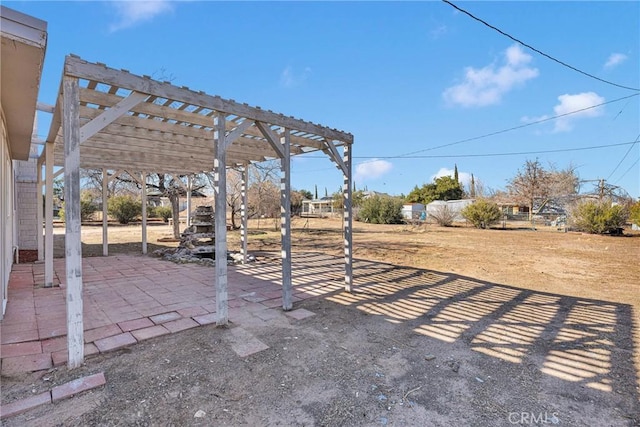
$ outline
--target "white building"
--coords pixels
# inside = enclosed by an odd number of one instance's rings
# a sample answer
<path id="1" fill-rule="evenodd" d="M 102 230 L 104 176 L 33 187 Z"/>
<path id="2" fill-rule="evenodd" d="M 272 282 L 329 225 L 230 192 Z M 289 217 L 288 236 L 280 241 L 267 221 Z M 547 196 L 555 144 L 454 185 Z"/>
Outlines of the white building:
<path id="1" fill-rule="evenodd" d="M 431 216 L 434 214 L 438 214 L 440 210 L 447 209 L 455 215 L 453 220 L 456 222 L 460 222 L 466 220 L 461 216 L 461 211 L 467 206 L 474 203 L 476 199 L 463 199 L 459 200 L 453 200 L 445 201 L 437 200 L 430 203 L 426 206 L 427 217 Z"/>
<path id="2" fill-rule="evenodd" d="M 411 203 L 403 205 L 402 210 L 402 215 L 404 219 L 411 220 L 423 220 L 425 209 L 425 205 L 420 203 Z"/>
<path id="3" fill-rule="evenodd" d="M 46 22 L 2 6 L 0 6 L 1 59 L 0 80 L 0 216 L 0 281 L 2 305 L 1 318 L 5 311 L 7 300 L 7 287 L 12 266 L 19 249 L 38 250 L 38 232 L 43 233 L 37 222 L 38 197 L 37 184 L 37 147 L 32 147 L 32 142 L 37 100 L 47 41 Z"/>

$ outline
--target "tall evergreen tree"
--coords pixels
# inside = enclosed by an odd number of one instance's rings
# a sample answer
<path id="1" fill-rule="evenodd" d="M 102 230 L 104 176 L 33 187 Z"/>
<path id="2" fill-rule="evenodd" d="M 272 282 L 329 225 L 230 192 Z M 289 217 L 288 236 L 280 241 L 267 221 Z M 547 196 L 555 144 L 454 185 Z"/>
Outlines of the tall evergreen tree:
<path id="1" fill-rule="evenodd" d="M 470 191 L 470 198 L 475 198 L 476 196 L 475 185 L 475 181 L 474 176 L 475 175 L 471 174 Z"/>
<path id="2" fill-rule="evenodd" d="M 454 164 L 454 179 L 456 183 L 459 183 L 459 176 L 458 171 L 457 164 Z"/>
<path id="3" fill-rule="evenodd" d="M 316 183 L 315 188 L 314 199 L 317 200 L 318 198 L 318 192 L 317 185 Z"/>

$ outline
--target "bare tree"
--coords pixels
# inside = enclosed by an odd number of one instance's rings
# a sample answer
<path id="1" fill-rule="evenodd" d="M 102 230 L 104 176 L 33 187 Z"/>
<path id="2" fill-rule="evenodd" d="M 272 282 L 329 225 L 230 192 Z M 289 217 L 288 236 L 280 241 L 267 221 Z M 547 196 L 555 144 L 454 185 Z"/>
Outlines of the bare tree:
<path id="1" fill-rule="evenodd" d="M 226 170 L 227 177 L 226 182 L 227 182 L 226 203 L 230 210 L 231 221 L 233 229 L 238 229 L 239 227 L 236 222 L 236 219 L 241 210 L 242 198 L 242 171 L 234 168 Z M 211 187 L 215 187 L 214 176 L 212 173 L 203 174 L 208 180 Z"/>
<path id="2" fill-rule="evenodd" d="M 526 204 L 529 208 L 529 218 L 533 223 L 533 215 L 535 200 L 546 200 L 550 193 L 550 175 L 543 167 L 537 159 L 535 161 L 527 160 L 523 168 L 518 170 L 516 176 L 511 179 L 507 187 L 509 193 L 512 198 L 519 203 Z"/>
<path id="3" fill-rule="evenodd" d="M 252 217 L 256 216 L 261 217 L 263 216 L 272 218 L 277 217 L 280 207 L 280 197 L 279 176 L 280 166 L 278 161 L 273 161 L 251 165 L 249 177 L 248 198 L 248 215 Z"/>

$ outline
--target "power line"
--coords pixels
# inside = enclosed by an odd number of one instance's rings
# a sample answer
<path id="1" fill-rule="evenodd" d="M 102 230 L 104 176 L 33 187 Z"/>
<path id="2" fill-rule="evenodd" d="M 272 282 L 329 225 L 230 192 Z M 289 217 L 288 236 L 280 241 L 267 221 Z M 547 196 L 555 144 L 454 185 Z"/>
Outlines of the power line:
<path id="1" fill-rule="evenodd" d="M 624 178 L 629 171 L 640 161 L 640 158 L 638 158 L 620 177 L 614 184 L 616 184 Z"/>
<path id="2" fill-rule="evenodd" d="M 536 151 L 518 152 L 488 153 L 476 154 L 437 155 L 396 156 L 381 156 L 377 157 L 361 156 L 355 156 L 352 158 L 371 159 L 411 159 L 434 158 L 455 158 L 478 157 L 494 157 L 520 155 L 540 154 L 566 152 L 591 150 L 614 147 L 618 146 L 631 145 L 632 147 L 639 141 L 611 144 L 582 147 L 567 148 L 563 149 L 545 150 Z"/>
<path id="3" fill-rule="evenodd" d="M 528 123 L 497 131 L 469 138 L 424 149 L 418 150 L 403 154 L 392 156 L 379 156 L 355 157 L 356 158 L 366 158 L 370 159 L 391 158 L 414 158 L 415 154 L 438 149 L 485 138 L 539 124 L 545 122 L 558 119 L 563 117 L 581 112 L 634 97 L 639 96 L 640 94 L 636 93 L 602 103 L 565 113 L 553 116 Z M 307 158 L 325 158 L 325 156 L 304 156 Z M 321 169 L 325 171 L 329 169 Z M 447 157 L 454 157 L 452 156 L 444 156 Z"/>
<path id="4" fill-rule="evenodd" d="M 553 120 L 588 110 L 596 108 L 640 95 L 639 93 L 630 95 L 587 107 L 569 112 L 553 116 L 528 123 L 497 131 L 449 143 L 425 149 L 414 151 L 397 157 L 410 156 L 419 153 L 455 145 L 476 140 L 481 139 L 516 130 Z"/>
<path id="5" fill-rule="evenodd" d="M 617 165 L 614 169 L 606 179 L 607 180 L 609 180 L 611 177 L 616 171 L 620 166 L 622 163 L 626 158 L 633 148 L 636 143 L 640 140 L 640 133 L 634 142 L 629 148 L 625 154 Z"/>
<path id="6" fill-rule="evenodd" d="M 586 76 L 599 81 L 616 87 L 636 91 L 640 91 L 640 89 L 622 85 L 606 80 L 581 70 L 566 63 L 552 56 L 545 53 L 522 41 L 501 30 L 498 28 L 475 16 L 469 12 L 459 7 L 448 0 L 442 0 L 443 2 L 448 4 L 457 10 L 467 15 L 473 19 L 494 30 L 512 40 L 557 63 Z"/>
<path id="7" fill-rule="evenodd" d="M 375 160 L 394 159 L 414 159 L 437 158 L 455 158 L 490 157 L 496 157 L 524 155 L 540 154 L 593 150 L 628 145 L 634 146 L 638 141 L 628 142 L 602 145 L 551 150 L 547 150 L 520 152 L 494 153 L 470 154 L 446 155 L 428 155 L 406 156 L 379 156 L 375 157 L 367 156 L 353 156 L 353 159 L 369 159 L 369 161 L 362 162 L 357 164 L 365 164 Z M 323 169 L 309 170 L 304 170 L 305 173 L 315 172 L 335 169 L 333 168 L 321 168 Z M 323 156 L 310 156 L 308 157 L 321 158 L 327 158 Z"/>

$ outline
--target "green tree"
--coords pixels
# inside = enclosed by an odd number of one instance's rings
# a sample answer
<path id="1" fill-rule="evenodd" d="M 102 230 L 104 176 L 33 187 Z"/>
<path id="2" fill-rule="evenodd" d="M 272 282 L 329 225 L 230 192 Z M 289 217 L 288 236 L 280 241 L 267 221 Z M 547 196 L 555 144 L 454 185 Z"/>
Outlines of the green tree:
<path id="1" fill-rule="evenodd" d="M 90 220 L 92 216 L 98 209 L 98 205 L 94 203 L 94 199 L 90 192 L 83 190 L 80 197 L 80 207 L 81 221 L 86 221 Z M 59 218 L 63 221 L 65 220 L 65 214 L 64 201 L 58 213 Z"/>
<path id="2" fill-rule="evenodd" d="M 299 191 L 302 196 L 304 200 L 310 200 L 313 198 L 313 194 L 310 191 L 306 190 L 299 190 Z"/>
<path id="3" fill-rule="evenodd" d="M 378 224 L 398 224 L 403 222 L 402 213 L 402 207 L 403 203 L 402 199 L 394 197 L 376 195 L 363 201 L 356 219 L 360 221 Z"/>
<path id="4" fill-rule="evenodd" d="M 484 199 L 480 199 L 462 209 L 461 214 L 464 218 L 471 222 L 475 227 L 485 229 L 498 222 L 502 215 L 500 210 L 497 204 Z"/>
<path id="5" fill-rule="evenodd" d="M 629 216 L 629 211 L 622 205 L 614 205 L 606 199 L 601 201 L 585 200 L 578 202 L 570 214 L 570 220 L 573 227 L 577 230 L 589 233 L 596 234 L 614 233 L 620 228 L 624 227 Z"/>
<path id="6" fill-rule="evenodd" d="M 172 218 L 172 210 L 171 206 L 159 206 L 155 208 L 155 213 L 158 217 L 162 218 L 165 223 L 168 223 L 169 218 Z"/>
<path id="7" fill-rule="evenodd" d="M 638 226 L 640 226 L 640 199 L 630 206 L 629 211 L 630 212 L 629 219 L 632 223 Z"/>
<path id="8" fill-rule="evenodd" d="M 108 200 L 108 213 L 113 217 L 121 224 L 127 224 L 139 216 L 142 210 L 141 202 L 131 196 L 125 195 L 121 196 L 117 196 L 113 197 Z"/>
<path id="9" fill-rule="evenodd" d="M 459 175 L 457 165 L 458 164 L 454 164 L 454 179 L 456 183 L 459 183 Z"/>
<path id="10" fill-rule="evenodd" d="M 415 186 L 413 190 L 406 196 L 406 201 L 410 203 L 418 203 L 427 204 L 435 200 L 441 200 L 445 201 L 450 200 L 458 200 L 463 198 L 465 193 L 461 185 L 450 176 L 442 176 L 434 179 L 434 182 L 429 184 L 425 184 L 421 187 Z"/>
<path id="11" fill-rule="evenodd" d="M 471 174 L 471 179 L 469 191 L 469 197 L 473 199 L 474 198 L 476 197 L 475 183 L 475 179 L 474 174 Z"/>

